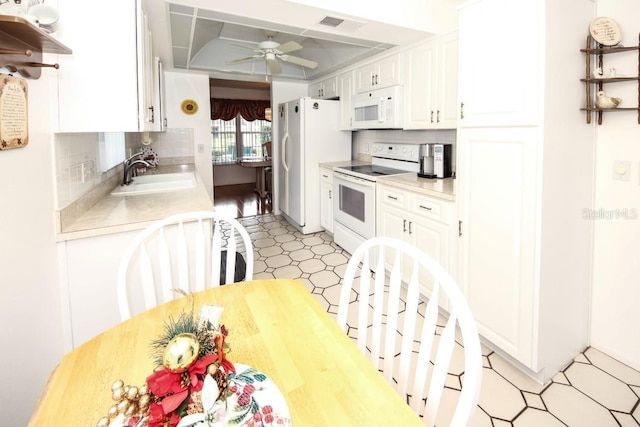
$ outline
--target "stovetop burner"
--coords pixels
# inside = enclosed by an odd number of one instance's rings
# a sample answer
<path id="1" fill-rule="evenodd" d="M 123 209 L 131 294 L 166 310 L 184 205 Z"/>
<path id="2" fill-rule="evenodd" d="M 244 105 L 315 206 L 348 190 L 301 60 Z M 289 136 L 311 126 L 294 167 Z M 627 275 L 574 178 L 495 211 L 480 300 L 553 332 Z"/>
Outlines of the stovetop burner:
<path id="1" fill-rule="evenodd" d="M 407 170 L 396 169 L 377 165 L 367 164 L 365 165 L 346 166 L 339 168 L 341 169 L 359 173 L 362 174 L 372 176 L 380 176 L 400 174 L 407 173 Z"/>

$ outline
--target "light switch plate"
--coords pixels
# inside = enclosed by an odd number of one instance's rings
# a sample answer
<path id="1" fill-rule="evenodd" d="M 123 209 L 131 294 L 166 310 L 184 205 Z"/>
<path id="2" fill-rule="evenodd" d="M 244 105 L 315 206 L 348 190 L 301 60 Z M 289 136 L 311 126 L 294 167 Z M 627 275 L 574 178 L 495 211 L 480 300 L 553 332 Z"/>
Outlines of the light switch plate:
<path id="1" fill-rule="evenodd" d="M 619 161 L 614 161 L 613 168 L 613 179 L 621 181 L 630 181 L 631 163 L 630 161 L 621 161 L 617 160 Z"/>

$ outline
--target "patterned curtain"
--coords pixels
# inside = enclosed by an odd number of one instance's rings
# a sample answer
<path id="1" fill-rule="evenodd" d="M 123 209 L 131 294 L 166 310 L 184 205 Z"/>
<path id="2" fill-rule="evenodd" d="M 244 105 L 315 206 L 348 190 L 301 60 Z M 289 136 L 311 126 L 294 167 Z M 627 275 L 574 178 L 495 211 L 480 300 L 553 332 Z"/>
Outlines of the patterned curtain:
<path id="1" fill-rule="evenodd" d="M 265 110 L 270 107 L 270 101 L 254 100 L 222 99 L 213 98 L 211 100 L 211 119 L 214 120 L 219 119 L 226 120 L 230 120 L 234 118 L 239 114 L 247 121 L 262 120 L 267 120 L 265 116 Z"/>

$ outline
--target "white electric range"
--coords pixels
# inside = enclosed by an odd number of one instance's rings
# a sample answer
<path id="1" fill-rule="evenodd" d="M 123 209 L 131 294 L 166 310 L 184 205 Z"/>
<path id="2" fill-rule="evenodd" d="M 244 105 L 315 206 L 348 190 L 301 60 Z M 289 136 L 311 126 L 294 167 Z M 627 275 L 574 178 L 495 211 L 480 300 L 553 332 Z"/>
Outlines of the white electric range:
<path id="1" fill-rule="evenodd" d="M 416 144 L 390 143 L 374 143 L 372 147 L 372 164 L 345 166 L 338 166 L 333 168 L 333 184 L 334 242 L 351 254 L 360 244 L 369 239 L 376 236 L 376 182 L 379 177 L 419 172 L 420 145 Z"/>

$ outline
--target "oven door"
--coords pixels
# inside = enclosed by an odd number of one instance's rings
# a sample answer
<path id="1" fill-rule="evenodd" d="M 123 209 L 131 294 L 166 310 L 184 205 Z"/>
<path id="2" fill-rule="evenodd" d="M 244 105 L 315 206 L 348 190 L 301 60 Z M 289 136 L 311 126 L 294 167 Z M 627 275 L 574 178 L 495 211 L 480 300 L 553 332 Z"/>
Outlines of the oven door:
<path id="1" fill-rule="evenodd" d="M 334 170 L 333 183 L 334 207 L 334 221 L 360 236 L 366 240 L 375 236 L 375 228 L 376 224 L 375 215 L 375 208 L 376 186 L 375 181 L 370 181 L 340 172 Z"/>

